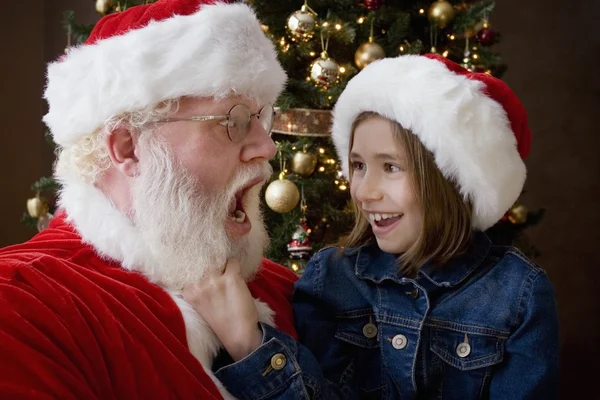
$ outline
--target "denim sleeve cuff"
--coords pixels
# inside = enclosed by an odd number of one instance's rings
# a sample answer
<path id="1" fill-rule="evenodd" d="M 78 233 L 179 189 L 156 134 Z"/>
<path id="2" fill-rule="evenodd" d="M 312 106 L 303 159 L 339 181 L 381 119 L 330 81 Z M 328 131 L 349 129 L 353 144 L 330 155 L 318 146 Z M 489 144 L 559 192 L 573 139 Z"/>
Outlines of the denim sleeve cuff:
<path id="1" fill-rule="evenodd" d="M 293 380 L 301 375 L 301 370 L 296 360 L 298 345 L 292 337 L 269 326 L 261 323 L 261 327 L 263 331 L 263 338 L 262 345 L 242 360 L 223 367 L 216 371 L 215 375 L 232 395 L 239 399 L 255 400 L 275 395 L 277 392 L 284 391 L 291 385 Z"/>

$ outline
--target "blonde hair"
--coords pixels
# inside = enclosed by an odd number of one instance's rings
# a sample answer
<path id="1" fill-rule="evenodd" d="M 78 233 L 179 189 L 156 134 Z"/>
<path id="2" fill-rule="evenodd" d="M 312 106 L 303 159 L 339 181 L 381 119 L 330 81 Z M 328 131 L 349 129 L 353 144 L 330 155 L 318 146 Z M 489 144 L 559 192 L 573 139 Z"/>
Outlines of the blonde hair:
<path id="1" fill-rule="evenodd" d="M 140 130 L 151 121 L 163 118 L 179 108 L 179 99 L 172 99 L 136 111 L 121 114 L 106 121 L 102 127 L 90 134 L 83 136 L 77 141 L 57 148 L 57 160 L 55 164 L 55 175 L 58 179 L 66 177 L 76 177 L 87 183 L 93 184 L 105 170 L 110 167 L 110 159 L 108 151 L 104 143 L 104 138 L 117 128 L 121 126 L 126 126 L 131 129 Z"/>
<path id="2" fill-rule="evenodd" d="M 470 201 L 464 199 L 456 185 L 444 177 L 435 162 L 433 154 L 425 148 L 417 136 L 397 123 L 386 118 L 391 123 L 395 140 L 405 148 L 411 183 L 423 216 L 423 225 L 417 241 L 404 253 L 398 257 L 401 270 L 407 277 L 415 276 L 419 268 L 428 260 L 439 266 L 467 250 L 472 238 L 472 207 Z M 349 235 L 339 244 L 344 247 L 358 247 L 374 239 L 369 223 L 358 207 L 353 204 L 355 213 L 355 224 Z M 370 118 L 382 116 L 372 112 L 364 112 L 357 117 L 352 126 L 349 153 L 352 149 L 355 130 L 359 124 Z M 351 182 L 353 171 L 351 163 L 349 167 Z"/>

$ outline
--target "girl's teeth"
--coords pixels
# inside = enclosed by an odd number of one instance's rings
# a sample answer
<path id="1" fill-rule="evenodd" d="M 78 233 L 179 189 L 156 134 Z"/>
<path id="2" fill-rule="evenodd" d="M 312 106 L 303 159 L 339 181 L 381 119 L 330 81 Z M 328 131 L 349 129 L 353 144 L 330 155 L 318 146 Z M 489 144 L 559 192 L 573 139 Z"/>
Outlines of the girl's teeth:
<path id="1" fill-rule="evenodd" d="M 243 211 L 239 210 L 236 210 L 233 216 L 231 216 L 231 218 L 234 222 L 241 223 L 245 221 L 246 215 Z"/>
<path id="2" fill-rule="evenodd" d="M 379 221 L 391 218 L 399 217 L 401 215 L 399 214 L 390 214 L 382 213 L 384 214 L 375 213 L 371 213 L 373 214 L 369 214 L 369 220 L 372 222 Z"/>

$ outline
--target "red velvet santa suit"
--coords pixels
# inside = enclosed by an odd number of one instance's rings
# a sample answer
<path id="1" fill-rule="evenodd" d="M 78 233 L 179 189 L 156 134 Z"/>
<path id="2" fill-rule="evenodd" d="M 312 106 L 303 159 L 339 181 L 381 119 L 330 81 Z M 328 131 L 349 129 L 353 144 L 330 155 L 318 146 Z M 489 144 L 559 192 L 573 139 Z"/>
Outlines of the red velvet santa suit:
<path id="1" fill-rule="evenodd" d="M 125 270 L 119 264 L 99 257 L 92 247 L 83 243 L 80 237 L 61 215 L 52 221 L 50 227 L 27 242 L 0 250 L 0 399 L 33 399 L 200 399 L 221 398 L 217 388 L 188 349 L 184 322 L 180 311 L 170 295 L 138 273 Z M 283 331 L 295 336 L 290 298 L 296 277 L 291 271 L 264 259 L 261 268 L 249 286 L 253 295 L 267 303 L 275 313 L 275 324 Z"/>
<path id="2" fill-rule="evenodd" d="M 228 395 L 211 374 L 210 367 L 220 345 L 215 335 L 172 287 L 168 291 L 152 283 L 161 281 L 155 274 L 163 266 L 154 258 L 152 245 L 145 242 L 130 218 L 115 208 L 111 200 L 76 168 L 57 168 L 55 175 L 61 182 L 60 205 L 69 214 L 56 217 L 49 228 L 28 242 L 0 250 L 0 399 L 36 398 L 45 399 L 210 399 Z M 129 8 L 125 11 L 108 15 L 99 21 L 84 45 L 70 48 L 59 60 L 48 65 L 45 97 L 50 108 L 44 120 L 61 151 L 86 152 L 75 145 L 91 135 L 104 133 L 111 118 L 155 106 L 165 100 L 189 97 L 222 99 L 232 96 L 245 96 L 261 104 L 274 104 L 287 78 L 278 61 L 272 42 L 266 37 L 252 9 L 241 3 L 228 5 L 212 0 L 159 0 L 154 3 Z M 292 272 L 265 260 L 249 287 L 255 298 L 260 321 L 274 324 L 280 329 L 294 335 L 290 298 L 295 277 Z"/>

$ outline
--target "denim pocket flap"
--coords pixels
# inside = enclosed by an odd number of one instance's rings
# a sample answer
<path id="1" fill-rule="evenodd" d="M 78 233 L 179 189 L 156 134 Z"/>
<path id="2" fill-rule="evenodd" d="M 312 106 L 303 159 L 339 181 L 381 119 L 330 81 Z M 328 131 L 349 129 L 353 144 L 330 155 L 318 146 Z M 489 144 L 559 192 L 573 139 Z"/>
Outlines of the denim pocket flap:
<path id="1" fill-rule="evenodd" d="M 472 370 L 489 366 L 499 363 L 503 360 L 504 348 L 504 338 L 467 332 L 460 332 L 437 328 L 433 328 L 432 333 L 432 339 L 430 343 L 430 350 L 445 362 L 450 365 L 460 370 L 465 371 Z"/>
<path id="2" fill-rule="evenodd" d="M 371 316 L 356 316 L 354 317 L 344 316 L 342 317 L 337 317 L 337 327 L 335 335 L 336 338 L 348 343 L 365 348 L 375 348 L 379 347 L 378 338 L 378 326 L 373 317 Z"/>

